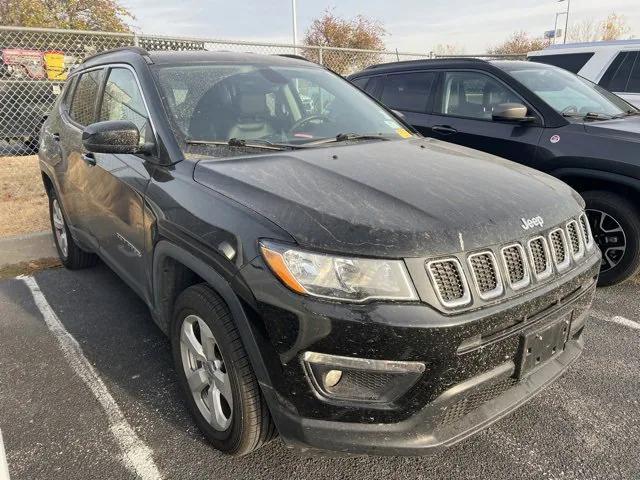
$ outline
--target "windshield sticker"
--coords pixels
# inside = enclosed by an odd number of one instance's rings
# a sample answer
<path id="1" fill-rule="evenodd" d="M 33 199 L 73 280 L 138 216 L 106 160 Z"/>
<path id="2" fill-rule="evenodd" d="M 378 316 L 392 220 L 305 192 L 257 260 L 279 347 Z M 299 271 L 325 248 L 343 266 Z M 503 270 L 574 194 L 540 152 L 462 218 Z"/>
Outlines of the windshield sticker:
<path id="1" fill-rule="evenodd" d="M 550 137 L 550 142 L 554 144 L 559 142 L 560 140 L 560 136 L 556 134 Z"/>
<path id="2" fill-rule="evenodd" d="M 403 128 L 400 128 L 396 129 L 397 134 L 403 138 L 408 138 L 412 136 L 412 134 Z"/>

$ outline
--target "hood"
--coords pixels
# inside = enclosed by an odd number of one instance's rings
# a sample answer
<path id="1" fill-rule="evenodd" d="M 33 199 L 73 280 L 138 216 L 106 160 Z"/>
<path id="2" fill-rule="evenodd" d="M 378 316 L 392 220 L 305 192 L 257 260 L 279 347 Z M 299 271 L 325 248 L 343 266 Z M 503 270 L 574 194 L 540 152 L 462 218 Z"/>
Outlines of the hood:
<path id="1" fill-rule="evenodd" d="M 604 136 L 621 138 L 634 141 L 640 141 L 640 115 L 635 115 L 616 119 L 599 121 L 585 122 L 584 126 L 587 133 Z"/>
<path id="2" fill-rule="evenodd" d="M 286 230 L 300 245 L 314 249 L 357 255 L 402 257 L 424 257 L 475 249 L 516 240 L 565 221 L 582 210 L 580 197 L 565 184 L 547 175 L 517 164 L 467 148 L 431 139 L 416 138 L 408 140 L 373 142 L 220 159 L 200 160 L 193 173 L 196 181 L 248 207 Z M 537 221 L 525 233 L 521 220 L 542 217 L 544 223 L 542 228 Z"/>

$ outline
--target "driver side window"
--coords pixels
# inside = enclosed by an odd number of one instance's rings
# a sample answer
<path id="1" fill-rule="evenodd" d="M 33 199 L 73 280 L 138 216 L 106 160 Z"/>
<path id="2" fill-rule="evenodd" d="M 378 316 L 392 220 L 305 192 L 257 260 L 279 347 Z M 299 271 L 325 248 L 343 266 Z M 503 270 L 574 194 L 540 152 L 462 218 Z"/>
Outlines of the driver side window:
<path id="1" fill-rule="evenodd" d="M 524 103 L 524 101 L 499 81 L 481 72 L 461 71 L 457 72 L 445 72 L 441 99 L 439 103 L 439 114 L 487 120 L 491 120 L 494 108 L 503 103 Z"/>
<path id="2" fill-rule="evenodd" d="M 100 121 L 113 120 L 127 120 L 133 122 L 140 132 L 140 143 L 143 144 L 150 134 L 149 119 L 143 99 L 136 80 L 133 74 L 130 70 L 123 68 L 112 68 L 109 74 L 109 77 L 105 86 L 103 98 L 100 110 Z"/>

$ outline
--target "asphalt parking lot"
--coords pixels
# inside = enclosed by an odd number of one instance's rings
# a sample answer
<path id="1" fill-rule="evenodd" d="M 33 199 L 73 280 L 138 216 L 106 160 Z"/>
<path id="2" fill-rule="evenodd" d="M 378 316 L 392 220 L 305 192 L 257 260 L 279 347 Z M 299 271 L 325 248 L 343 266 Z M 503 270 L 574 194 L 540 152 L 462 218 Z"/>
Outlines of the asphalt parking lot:
<path id="1" fill-rule="evenodd" d="M 422 458 L 378 457 L 336 458 L 300 457 L 276 441 L 242 459 L 227 458 L 208 446 L 185 409 L 172 366 L 168 341 L 156 327 L 142 302 L 109 270 L 101 265 L 95 269 L 75 272 L 58 269 L 41 272 L 34 277 L 44 297 L 35 296 L 26 282 L 17 278 L 0 282 L 0 423 L 11 479 L 134 479 L 136 470 L 142 478 L 191 479 L 339 479 L 515 479 L 640 479 L 640 290 L 640 284 L 632 283 L 599 291 L 589 326 L 586 352 L 562 379 L 516 412 L 485 431 L 444 452 Z M 41 312 L 43 297 L 65 330 L 53 326 Z M 87 369 L 69 352 L 78 346 L 96 378 L 83 376 Z M 143 467 L 133 470 L 131 462 Z M 123 444 L 129 454 L 123 457 Z"/>

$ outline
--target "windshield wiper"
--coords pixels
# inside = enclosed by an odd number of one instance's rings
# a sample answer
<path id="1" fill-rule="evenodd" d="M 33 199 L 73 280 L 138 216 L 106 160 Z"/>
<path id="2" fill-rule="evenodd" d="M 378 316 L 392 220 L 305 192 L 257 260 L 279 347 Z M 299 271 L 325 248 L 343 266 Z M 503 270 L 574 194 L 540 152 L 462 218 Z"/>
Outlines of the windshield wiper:
<path id="1" fill-rule="evenodd" d="M 257 148 L 280 151 L 290 149 L 295 149 L 300 148 L 299 146 L 285 143 L 275 143 L 265 140 L 254 140 L 248 141 L 244 139 L 232 138 L 226 141 L 219 141 L 215 140 L 211 141 L 207 140 L 187 139 L 185 142 L 191 145 L 221 145 L 233 147 L 240 147 Z"/>
<path id="2" fill-rule="evenodd" d="M 585 120 L 608 120 L 616 118 L 608 114 L 593 112 L 588 112 L 585 114 L 578 113 L 562 112 L 562 116 L 565 117 L 577 118 L 581 118 Z"/>
<path id="3" fill-rule="evenodd" d="M 302 145 L 309 146 L 320 145 L 330 143 L 335 143 L 353 140 L 379 140 L 386 141 L 390 140 L 389 138 L 380 134 L 368 134 L 346 133 L 341 133 L 333 137 L 327 138 L 305 143 Z"/>

